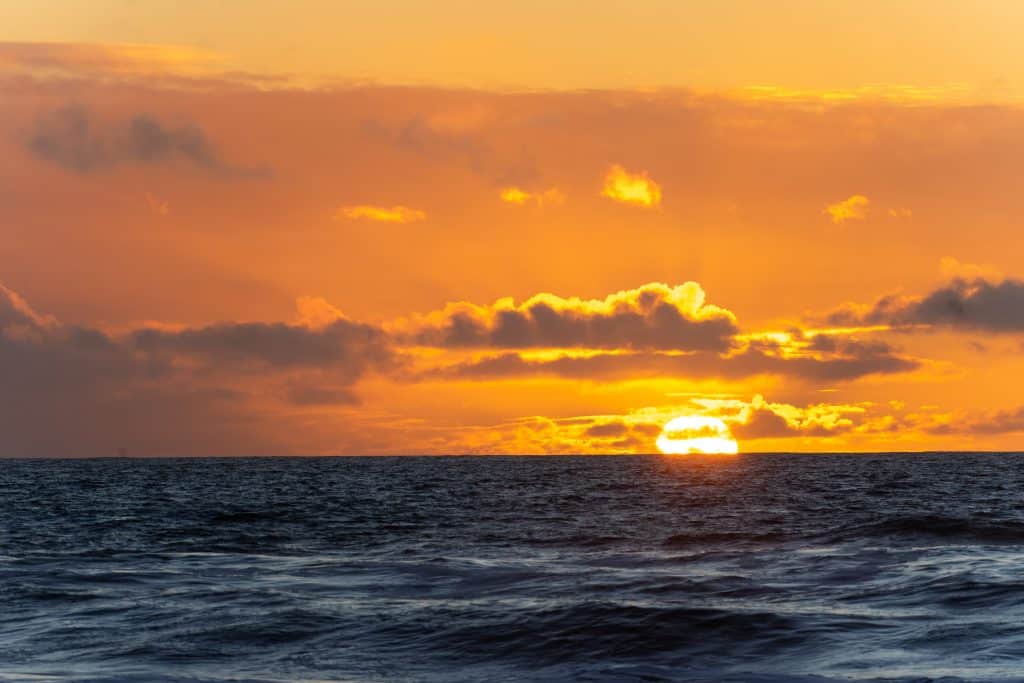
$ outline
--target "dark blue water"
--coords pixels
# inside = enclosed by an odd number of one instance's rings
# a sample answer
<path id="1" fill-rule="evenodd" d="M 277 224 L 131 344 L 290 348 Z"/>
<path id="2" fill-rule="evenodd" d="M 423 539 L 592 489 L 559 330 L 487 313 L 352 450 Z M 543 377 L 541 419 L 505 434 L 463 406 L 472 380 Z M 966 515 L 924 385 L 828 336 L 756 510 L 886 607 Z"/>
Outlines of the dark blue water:
<path id="1" fill-rule="evenodd" d="M 542 458 L 406 458 L 0 461 L 0 680 L 30 680 L 657 681 L 922 680 L 949 677 L 972 681 L 1024 680 L 1024 455 L 938 455 Z"/>

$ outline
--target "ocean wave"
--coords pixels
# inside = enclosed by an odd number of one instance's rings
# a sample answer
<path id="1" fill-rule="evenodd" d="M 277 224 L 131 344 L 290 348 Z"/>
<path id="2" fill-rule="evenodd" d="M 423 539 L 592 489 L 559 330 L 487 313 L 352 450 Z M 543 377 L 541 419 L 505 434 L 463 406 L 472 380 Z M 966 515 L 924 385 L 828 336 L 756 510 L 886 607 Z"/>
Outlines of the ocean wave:
<path id="1" fill-rule="evenodd" d="M 715 463 L 653 457 L 619 458 L 301 459 L 5 462 L 0 477 L 4 495 L 0 531 L 0 680 L 147 681 L 546 681 L 743 681 L 1020 681 L 1024 651 L 1024 591 L 1017 586 L 1024 566 L 1024 508 L 1015 492 L 1024 489 L 1024 456 L 744 456 Z"/>
<path id="2" fill-rule="evenodd" d="M 890 517 L 873 522 L 845 527 L 832 534 L 834 540 L 846 540 L 895 536 L 915 537 L 943 541 L 990 544 L 1024 544 L 1024 521 L 1010 520 L 989 520 L 981 519 L 977 516 L 952 516 L 937 514 L 927 514 Z"/>

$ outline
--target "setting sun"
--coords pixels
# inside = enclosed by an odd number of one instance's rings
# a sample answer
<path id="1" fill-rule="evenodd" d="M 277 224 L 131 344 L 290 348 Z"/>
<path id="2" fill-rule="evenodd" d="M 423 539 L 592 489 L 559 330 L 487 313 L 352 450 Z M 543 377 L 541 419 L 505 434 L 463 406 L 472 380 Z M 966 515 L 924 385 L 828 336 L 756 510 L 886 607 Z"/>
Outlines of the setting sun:
<path id="1" fill-rule="evenodd" d="M 669 421 L 664 427 L 656 442 L 658 449 L 665 454 L 735 454 L 739 451 L 737 442 L 732 436 L 728 427 L 721 419 L 708 416 L 682 416 Z"/>

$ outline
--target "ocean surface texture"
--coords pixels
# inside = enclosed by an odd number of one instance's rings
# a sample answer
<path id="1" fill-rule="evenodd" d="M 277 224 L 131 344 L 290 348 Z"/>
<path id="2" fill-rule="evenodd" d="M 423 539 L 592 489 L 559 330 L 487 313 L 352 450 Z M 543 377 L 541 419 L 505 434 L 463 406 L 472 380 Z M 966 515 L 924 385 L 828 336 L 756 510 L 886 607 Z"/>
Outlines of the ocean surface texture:
<path id="1" fill-rule="evenodd" d="M 659 681 L 1024 680 L 1024 456 L 939 454 L 855 456 L 243 459 L 0 461 L 0 680 Z"/>

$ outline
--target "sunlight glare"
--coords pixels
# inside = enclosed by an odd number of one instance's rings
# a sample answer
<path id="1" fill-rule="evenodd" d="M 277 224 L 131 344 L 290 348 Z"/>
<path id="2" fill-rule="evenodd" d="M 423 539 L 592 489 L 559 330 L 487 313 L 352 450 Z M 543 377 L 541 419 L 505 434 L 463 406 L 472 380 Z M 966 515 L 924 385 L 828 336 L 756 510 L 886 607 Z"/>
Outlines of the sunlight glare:
<path id="1" fill-rule="evenodd" d="M 666 423 L 656 441 L 657 448 L 664 454 L 737 454 L 738 445 L 726 424 L 719 418 L 707 416 L 680 416 Z"/>

